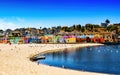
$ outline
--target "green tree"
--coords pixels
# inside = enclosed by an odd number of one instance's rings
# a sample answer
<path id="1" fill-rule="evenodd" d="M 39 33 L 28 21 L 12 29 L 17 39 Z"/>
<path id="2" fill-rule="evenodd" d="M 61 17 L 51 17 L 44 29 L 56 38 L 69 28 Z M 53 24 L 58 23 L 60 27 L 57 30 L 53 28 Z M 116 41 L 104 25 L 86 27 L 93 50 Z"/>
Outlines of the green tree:
<path id="1" fill-rule="evenodd" d="M 112 26 L 108 26 L 107 29 L 107 31 L 110 31 Z"/>
<path id="2" fill-rule="evenodd" d="M 110 22 L 110 20 L 106 19 L 105 22 L 107 26 Z"/>
<path id="3" fill-rule="evenodd" d="M 106 19 L 105 22 L 107 25 L 110 23 L 110 20 Z"/>
<path id="4" fill-rule="evenodd" d="M 109 31 L 113 31 L 118 29 L 117 26 L 108 26 L 107 29 Z"/>
<path id="5" fill-rule="evenodd" d="M 55 34 L 56 27 L 52 27 L 52 34 Z"/>
<path id="6" fill-rule="evenodd" d="M 73 26 L 72 25 L 70 28 L 69 26 L 69 32 L 75 31 L 74 30 Z"/>
<path id="7" fill-rule="evenodd" d="M 59 31 L 63 29 L 62 28 L 61 26 L 57 26 L 57 30 Z"/>
<path id="8" fill-rule="evenodd" d="M 4 32 L 1 28 L 0 31 L 0 33 L 3 33 Z"/>
<path id="9" fill-rule="evenodd" d="M 112 26 L 110 30 L 111 31 L 117 30 L 117 26 Z"/>
<path id="10" fill-rule="evenodd" d="M 42 28 L 43 27 L 40 27 L 40 31 Z"/>
<path id="11" fill-rule="evenodd" d="M 85 27 L 86 30 L 91 31 L 93 30 L 93 25 L 91 24 L 86 24 Z"/>
<path id="12" fill-rule="evenodd" d="M 81 25 L 79 24 L 77 25 L 76 26 L 76 30 L 79 31 L 81 30 Z"/>
<path id="13" fill-rule="evenodd" d="M 99 25 L 95 24 L 93 24 L 93 28 L 101 28 Z"/>
<path id="14" fill-rule="evenodd" d="M 64 26 L 63 25 L 62 30 L 64 30 L 66 33 L 68 29 L 68 26 Z"/>
<path id="15" fill-rule="evenodd" d="M 62 27 L 61 26 L 57 26 L 57 29 L 61 29 Z"/>
<path id="16" fill-rule="evenodd" d="M 83 25 L 81 28 L 81 32 L 84 32 L 85 31 L 85 27 Z"/>
<path id="17" fill-rule="evenodd" d="M 75 30 L 76 29 L 76 25 L 74 24 L 73 26 L 73 30 Z"/>

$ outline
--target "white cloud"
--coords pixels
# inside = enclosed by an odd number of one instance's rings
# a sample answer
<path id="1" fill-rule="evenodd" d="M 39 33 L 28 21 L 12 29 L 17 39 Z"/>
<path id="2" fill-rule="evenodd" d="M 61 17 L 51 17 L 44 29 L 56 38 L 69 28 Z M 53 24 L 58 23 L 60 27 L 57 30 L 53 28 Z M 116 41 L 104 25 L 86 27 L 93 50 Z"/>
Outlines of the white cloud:
<path id="1" fill-rule="evenodd" d="M 6 19 L 0 19 L 0 29 L 6 30 L 7 29 L 14 29 L 19 27 L 20 26 L 12 22 L 8 22 L 4 20 Z"/>
<path id="2" fill-rule="evenodd" d="M 16 18 L 17 21 L 22 23 L 25 22 L 25 19 L 17 17 Z"/>
<path id="3" fill-rule="evenodd" d="M 13 30 L 17 28 L 24 28 L 24 27 L 27 28 L 27 27 L 40 28 L 41 27 L 43 28 L 43 27 L 49 27 L 53 25 L 55 25 L 51 22 L 50 21 L 38 20 L 38 19 L 26 19 L 26 18 L 25 19 L 20 17 L 14 17 L 14 16 L 13 17 L 4 17 L 4 18 L 0 18 L 0 29 L 6 30 L 6 29 L 12 29 Z M 51 24 L 50 24 L 51 23 Z"/>
<path id="4" fill-rule="evenodd" d="M 38 28 L 42 26 L 43 25 L 42 22 L 38 21 L 33 22 L 35 21 L 31 20 L 29 20 L 29 21 L 19 17 L 8 17 L 10 18 L 5 17 L 4 18 L 0 18 L 0 29 L 6 30 L 7 29 L 12 29 L 13 30 L 17 28 L 24 28 L 25 26 L 25 28 L 29 27 L 33 27 Z"/>

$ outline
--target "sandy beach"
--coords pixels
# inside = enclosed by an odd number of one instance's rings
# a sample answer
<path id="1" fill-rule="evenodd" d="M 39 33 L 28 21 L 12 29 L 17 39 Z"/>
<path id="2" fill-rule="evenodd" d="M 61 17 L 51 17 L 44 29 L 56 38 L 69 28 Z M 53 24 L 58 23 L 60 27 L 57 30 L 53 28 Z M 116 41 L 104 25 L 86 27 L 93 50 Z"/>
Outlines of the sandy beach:
<path id="1" fill-rule="evenodd" d="M 80 47 L 89 46 L 101 45 L 103 44 L 91 43 L 86 43 L 84 44 L 18 44 L 20 45 L 16 44 L 11 44 L 13 45 L 5 44 L 0 44 L 0 75 L 103 75 L 99 73 L 97 73 L 87 72 L 71 70 L 67 69 L 59 68 L 51 66 L 44 65 L 40 64 L 38 65 L 37 63 L 30 61 L 30 57 L 36 54 L 38 54 L 45 51 L 54 50 L 54 51 L 59 49 L 68 48 Z"/>

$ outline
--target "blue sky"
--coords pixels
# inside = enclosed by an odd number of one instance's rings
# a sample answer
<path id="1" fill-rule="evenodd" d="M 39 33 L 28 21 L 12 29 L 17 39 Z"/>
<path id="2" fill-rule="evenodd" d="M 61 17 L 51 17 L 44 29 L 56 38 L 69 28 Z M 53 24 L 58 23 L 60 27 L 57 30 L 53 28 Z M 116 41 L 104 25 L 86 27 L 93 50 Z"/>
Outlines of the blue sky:
<path id="1" fill-rule="evenodd" d="M 23 27 L 37 27 L 35 28 L 44 27 L 48 27 L 60 25 L 63 26 L 68 25 L 66 26 L 71 26 L 74 24 L 79 24 L 84 25 L 87 23 L 99 24 L 107 19 L 108 19 L 112 22 L 110 23 L 120 23 L 120 13 L 119 15 L 120 9 L 120 0 L 0 0 L 0 29 L 5 29 L 9 28 L 13 29 Z"/>

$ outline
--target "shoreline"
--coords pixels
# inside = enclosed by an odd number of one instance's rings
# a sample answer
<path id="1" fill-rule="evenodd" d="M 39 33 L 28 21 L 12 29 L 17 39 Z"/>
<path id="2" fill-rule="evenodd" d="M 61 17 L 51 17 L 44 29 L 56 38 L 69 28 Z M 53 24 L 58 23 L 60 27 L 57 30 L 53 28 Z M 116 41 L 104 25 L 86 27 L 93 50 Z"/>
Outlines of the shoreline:
<path id="1" fill-rule="evenodd" d="M 82 74 L 89 75 L 100 75 L 103 73 L 98 73 L 82 71 L 78 71 L 74 70 L 66 69 L 59 68 L 47 65 L 40 64 L 38 65 L 37 63 L 30 61 L 30 57 L 37 54 L 41 53 L 45 51 L 49 51 L 51 50 L 56 51 L 56 49 L 60 49 L 60 50 L 62 49 L 74 47 L 80 47 L 93 46 L 102 45 L 104 44 L 92 43 L 86 43 L 82 44 L 19 44 L 21 45 L 15 44 L 10 45 L 8 44 L 0 44 L 0 58 L 1 56 L 0 64 L 1 68 L 0 66 L 0 75 L 28 75 L 48 75 L 52 73 L 52 75 L 84 75 Z"/>
<path id="2" fill-rule="evenodd" d="M 51 50 L 51 49 L 49 49 L 43 52 L 40 52 L 40 53 L 30 56 L 31 59 L 33 57 L 41 54 L 49 53 L 49 52 L 56 52 L 60 50 L 64 50 L 64 49 L 70 49 L 70 48 L 72 49 L 72 48 L 82 48 L 82 47 L 100 46 L 100 45 L 106 45 L 102 43 L 77 43 L 77 44 L 72 44 L 72 45 L 77 45 L 78 46 L 64 47 L 64 48 L 56 48 L 56 49 L 53 49 Z M 64 45 L 70 45 L 70 44 L 64 44 Z M 80 46 L 79 44 L 85 44 Z M 54 44 L 52 44 L 53 46 Z M 60 44 L 61 45 L 61 44 Z M 78 44 L 78 45 L 77 44 Z"/>
<path id="3" fill-rule="evenodd" d="M 72 46 L 72 47 L 67 47 L 67 48 L 59 48 L 59 49 L 47 50 L 43 52 L 40 52 L 40 53 L 31 56 L 29 58 L 31 59 L 34 59 L 34 57 L 37 57 L 38 56 L 46 53 L 57 52 L 61 50 L 61 51 L 64 51 L 64 49 L 67 49 L 69 50 L 74 48 L 83 48 L 83 47 L 90 47 L 94 45 L 84 45 L 84 46 Z M 105 45 L 104 44 L 98 43 L 96 44 L 95 46 Z M 83 44 L 90 44 L 90 43 L 83 43 Z M 97 45 L 97 44 L 99 44 Z M 92 44 L 92 43 L 91 44 Z M 94 43 L 93 43 L 94 44 Z M 31 61 L 32 61 L 32 60 Z M 34 61 L 33 62 L 34 62 Z"/>

